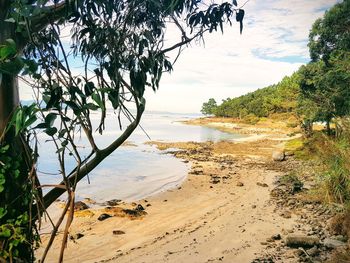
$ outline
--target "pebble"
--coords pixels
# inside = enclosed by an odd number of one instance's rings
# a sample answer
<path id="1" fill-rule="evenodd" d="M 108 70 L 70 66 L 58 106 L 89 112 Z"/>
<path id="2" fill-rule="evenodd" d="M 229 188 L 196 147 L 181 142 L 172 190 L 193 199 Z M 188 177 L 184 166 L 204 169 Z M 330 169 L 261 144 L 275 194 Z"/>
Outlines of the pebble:
<path id="1" fill-rule="evenodd" d="M 104 213 L 102 214 L 98 217 L 99 222 L 100 221 L 104 221 L 106 219 L 111 217 L 111 215 Z"/>
<path id="2" fill-rule="evenodd" d="M 121 230 L 113 230 L 112 234 L 113 232 L 113 235 L 120 235 L 125 234 L 125 232 Z"/>
<path id="3" fill-rule="evenodd" d="M 242 182 L 237 182 L 236 186 L 241 187 L 245 186 L 244 185 Z"/>
<path id="4" fill-rule="evenodd" d="M 83 202 L 81 201 L 77 201 L 79 202 L 75 202 L 74 205 L 74 210 L 77 211 L 85 210 L 89 208 L 90 207 Z"/>

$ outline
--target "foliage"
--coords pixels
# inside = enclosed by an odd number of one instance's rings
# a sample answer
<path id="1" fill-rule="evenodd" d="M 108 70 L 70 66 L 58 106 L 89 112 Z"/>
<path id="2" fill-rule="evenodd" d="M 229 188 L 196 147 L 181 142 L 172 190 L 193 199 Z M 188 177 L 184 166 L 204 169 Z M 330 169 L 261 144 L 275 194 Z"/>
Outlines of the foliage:
<path id="1" fill-rule="evenodd" d="M 345 0 L 337 4 L 325 13 L 324 17 L 319 19 L 315 21 L 310 32 L 308 45 L 310 50 L 310 55 L 313 61 L 323 60 L 327 62 L 333 52 L 341 50 L 346 51 L 350 51 L 350 30 L 349 32 L 350 22 L 349 18 L 350 14 L 350 0 Z"/>
<path id="2" fill-rule="evenodd" d="M 283 80 L 279 83 L 256 91 L 236 98 L 223 100 L 222 104 L 218 106 L 215 113 L 217 116 L 228 117 L 252 119 L 253 116 L 258 117 L 267 117 L 275 113 L 292 113 L 296 110 L 299 91 L 298 78 L 298 73 L 294 73 L 292 76 L 283 78 Z"/>
<path id="3" fill-rule="evenodd" d="M 0 249 L 0 259 L 3 259 L 7 261 L 16 260 L 17 257 L 23 258 L 23 257 L 29 261 L 33 256 L 31 249 L 28 249 L 28 244 L 32 243 L 40 238 L 33 228 L 27 226 L 31 224 L 27 207 L 30 206 L 33 201 L 31 182 L 30 177 L 28 177 L 29 171 L 23 171 L 24 168 L 23 161 L 19 156 L 15 155 L 8 145 L 1 145 L 0 148 Z M 12 189 L 17 191 L 10 191 L 7 189 Z M 11 202 L 7 202 L 7 200 L 12 200 Z"/>
<path id="4" fill-rule="evenodd" d="M 332 201 L 336 201 L 341 203 L 345 203 L 350 201 L 350 159 L 349 160 L 350 152 L 350 127 L 348 123 L 342 136 L 335 139 L 336 140 L 325 139 L 325 148 L 321 149 L 323 150 L 322 154 L 320 153 L 323 158 L 322 159 L 326 166 L 326 170 L 323 175 L 323 179 L 327 190 L 328 195 Z"/>
<path id="5" fill-rule="evenodd" d="M 215 114 L 217 108 L 217 104 L 215 100 L 216 99 L 210 98 L 208 101 L 208 102 L 203 103 L 201 111 L 202 114 L 207 115 L 211 115 Z"/>
<path id="6" fill-rule="evenodd" d="M 349 71 L 350 67 L 350 52 L 337 52 L 332 54 L 327 64 L 322 61 L 311 63 L 305 66 L 302 66 L 299 71 L 300 75 L 300 84 L 303 104 L 300 108 L 302 109 L 305 118 L 315 121 L 324 121 L 329 123 L 333 117 L 341 117 L 349 114 L 350 106 L 350 91 L 348 87 L 350 86 L 350 75 Z"/>

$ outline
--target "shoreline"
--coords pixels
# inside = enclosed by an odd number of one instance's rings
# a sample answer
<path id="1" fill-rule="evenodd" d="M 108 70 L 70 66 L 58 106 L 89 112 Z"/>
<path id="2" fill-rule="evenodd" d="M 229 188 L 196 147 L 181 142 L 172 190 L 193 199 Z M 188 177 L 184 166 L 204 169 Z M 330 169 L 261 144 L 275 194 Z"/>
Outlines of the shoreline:
<path id="1" fill-rule="evenodd" d="M 76 212 L 70 234 L 71 238 L 65 253 L 65 262 L 250 262 L 270 254 L 278 260 L 273 262 L 295 262 L 298 258 L 294 251 L 284 247 L 282 238 L 267 242 L 273 236 L 285 236 L 289 233 L 300 232 L 298 226 L 298 214 L 292 213 L 284 207 L 278 207 L 278 202 L 272 200 L 271 193 L 276 187 L 276 181 L 287 172 L 299 164 L 291 159 L 280 163 L 271 160 L 271 153 L 277 149 L 281 149 L 287 136 L 285 131 L 281 133 L 267 129 L 264 134 L 257 135 L 237 142 L 173 143 L 154 142 L 156 146 L 164 151 L 191 163 L 191 170 L 182 185 L 176 188 L 130 204 L 123 202 L 97 209 L 88 209 Z M 60 243 L 60 234 L 49 254 L 49 259 L 55 260 Z M 97 220 L 103 213 L 111 216 L 103 220 Z M 179 150 L 172 151 L 173 147 Z"/>

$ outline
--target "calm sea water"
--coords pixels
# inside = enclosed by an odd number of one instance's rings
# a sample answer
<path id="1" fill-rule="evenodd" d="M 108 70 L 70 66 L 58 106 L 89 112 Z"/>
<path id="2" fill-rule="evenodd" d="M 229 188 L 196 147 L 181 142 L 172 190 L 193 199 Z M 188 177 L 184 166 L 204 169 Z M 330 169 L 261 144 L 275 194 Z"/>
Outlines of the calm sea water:
<path id="1" fill-rule="evenodd" d="M 196 126 L 182 124 L 181 121 L 199 117 L 200 115 L 146 112 L 143 117 L 141 124 L 142 128 L 147 132 L 148 137 L 143 130 L 139 127 L 127 141 L 137 146 L 124 146 L 119 148 L 105 160 L 86 178 L 82 179 L 77 188 L 77 197 L 80 199 L 88 197 L 100 202 L 112 199 L 121 199 L 127 201 L 135 201 L 149 196 L 175 187 L 181 184 L 186 177 L 189 165 L 176 158 L 171 155 L 162 153 L 154 147 L 143 144 L 149 140 L 148 136 L 155 141 L 166 141 L 170 142 L 187 141 L 195 141 L 199 142 L 208 141 L 231 140 L 242 137 L 241 135 L 225 133 L 208 127 Z M 59 169 L 53 146 L 49 143 L 42 143 L 40 146 L 40 160 L 38 167 L 41 183 L 56 184 L 62 179 L 58 174 Z M 120 134 L 117 122 L 111 112 L 107 118 L 108 127 L 104 135 L 97 138 L 97 144 L 102 147 L 107 145 Z M 86 139 L 82 136 L 78 144 L 84 155 L 89 153 L 83 149 L 88 145 Z M 68 170 L 73 168 L 74 162 L 67 160 L 67 166 Z M 95 121 L 99 120 L 97 115 Z"/>

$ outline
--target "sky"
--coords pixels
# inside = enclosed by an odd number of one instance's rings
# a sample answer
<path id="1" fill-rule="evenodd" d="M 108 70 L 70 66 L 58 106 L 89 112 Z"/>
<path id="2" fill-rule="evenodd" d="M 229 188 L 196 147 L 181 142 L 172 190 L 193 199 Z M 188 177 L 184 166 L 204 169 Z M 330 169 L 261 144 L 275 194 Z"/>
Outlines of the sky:
<path id="1" fill-rule="evenodd" d="M 243 34 L 239 35 L 239 23 L 233 23 L 232 27 L 226 26 L 222 35 L 221 32 L 210 34 L 205 37 L 205 45 L 199 45 L 193 44 L 182 53 L 174 67 L 174 71 L 170 74 L 163 75 L 159 90 L 155 93 L 151 90 L 146 91 L 146 109 L 152 110 L 187 113 L 198 113 L 203 103 L 213 97 L 219 104 L 223 99 L 236 97 L 266 86 L 277 83 L 286 75 L 290 75 L 298 69 L 302 64 L 306 64 L 310 59 L 307 45 L 309 32 L 313 23 L 317 18 L 322 17 L 325 11 L 339 1 L 333 0 L 251 0 L 244 6 L 245 14 Z M 247 1 L 238 0 L 238 7 Z"/>
<path id="2" fill-rule="evenodd" d="M 317 18 L 322 17 L 325 11 L 340 0 L 249 0 L 244 7 L 245 13 L 243 35 L 239 34 L 239 23 L 233 23 L 232 27 L 227 25 L 224 29 L 224 34 L 218 32 L 205 35 L 205 43 L 193 43 L 183 51 L 177 61 L 171 74 L 163 74 L 159 89 L 156 93 L 149 89 L 145 91 L 146 105 L 146 110 L 186 113 L 199 113 L 203 103 L 213 97 L 219 104 L 223 99 L 236 97 L 279 82 L 285 75 L 290 75 L 298 69 L 302 64 L 306 64 L 310 59 L 307 45 L 309 32 L 313 23 Z M 176 29 L 170 25 L 167 30 L 165 46 L 177 40 L 178 34 Z M 32 96 L 29 89 L 23 88 L 20 92 L 22 100 L 31 100 Z M 242 5 L 248 0 L 238 0 L 238 6 Z M 224 2 L 212 0 L 217 3 Z M 169 57 L 175 57 L 171 53 Z"/>

